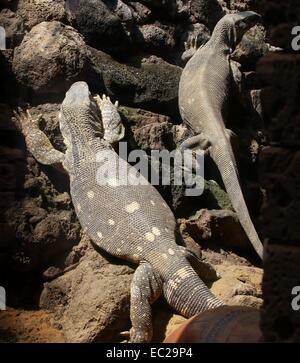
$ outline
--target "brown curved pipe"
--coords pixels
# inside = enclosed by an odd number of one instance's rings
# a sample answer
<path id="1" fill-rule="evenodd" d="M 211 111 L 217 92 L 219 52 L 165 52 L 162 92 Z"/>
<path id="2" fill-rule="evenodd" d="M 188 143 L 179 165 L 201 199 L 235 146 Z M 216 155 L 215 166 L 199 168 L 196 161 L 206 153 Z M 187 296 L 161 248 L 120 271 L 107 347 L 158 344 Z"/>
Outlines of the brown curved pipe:
<path id="1" fill-rule="evenodd" d="M 206 311 L 190 319 L 164 340 L 164 343 L 257 343 L 262 342 L 262 336 L 259 325 L 260 315 L 259 310 L 252 308 L 240 306 L 222 306 L 222 307 Z"/>

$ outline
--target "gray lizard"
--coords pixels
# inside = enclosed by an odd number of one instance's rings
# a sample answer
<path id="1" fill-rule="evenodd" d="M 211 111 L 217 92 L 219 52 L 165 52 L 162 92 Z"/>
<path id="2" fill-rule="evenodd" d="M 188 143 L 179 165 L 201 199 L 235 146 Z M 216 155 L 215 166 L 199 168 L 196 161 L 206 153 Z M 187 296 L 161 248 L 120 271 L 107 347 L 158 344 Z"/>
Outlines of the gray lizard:
<path id="1" fill-rule="evenodd" d="M 38 127 L 38 121 L 31 118 L 30 113 L 19 112 L 15 114 L 25 138 L 28 149 L 38 161 L 44 164 L 54 164 L 61 163 L 70 176 L 70 191 L 75 210 L 82 227 L 96 245 L 112 255 L 139 264 L 132 279 L 130 313 L 132 325 L 130 336 L 132 342 L 149 342 L 152 336 L 151 304 L 162 294 L 173 308 L 186 317 L 190 317 L 202 311 L 224 305 L 209 290 L 188 262 L 189 251 L 175 242 L 175 220 L 173 214 L 156 189 L 138 174 L 136 169 L 118 156 L 112 145 L 124 137 L 124 129 L 117 108 L 107 96 L 91 98 L 87 84 L 83 82 L 76 82 L 68 91 L 62 104 L 59 117 L 61 130 L 67 149 L 65 154 L 55 150 L 46 136 Z M 118 160 L 118 175 L 110 180 L 105 180 L 105 173 L 113 168 L 113 163 Z M 134 183 L 124 185 L 119 175 L 125 175 L 133 181 L 138 177 L 142 179 L 140 184 Z"/>
<path id="2" fill-rule="evenodd" d="M 235 62 L 230 61 L 231 54 L 246 32 L 260 21 L 260 16 L 254 12 L 248 11 L 239 13 L 225 15 L 217 24 L 210 39 L 204 46 L 200 47 L 184 68 L 179 85 L 179 105 L 182 118 L 187 125 L 192 131 L 194 136 L 185 141 L 181 146 L 182 149 L 188 148 L 195 149 L 199 148 L 207 149 L 218 168 L 233 206 L 250 241 L 258 254 L 262 259 L 263 247 L 251 220 L 240 186 L 237 167 L 231 143 L 234 134 L 226 127 L 226 114 L 230 92 L 235 85 L 235 79 L 239 78 L 240 73 Z"/>

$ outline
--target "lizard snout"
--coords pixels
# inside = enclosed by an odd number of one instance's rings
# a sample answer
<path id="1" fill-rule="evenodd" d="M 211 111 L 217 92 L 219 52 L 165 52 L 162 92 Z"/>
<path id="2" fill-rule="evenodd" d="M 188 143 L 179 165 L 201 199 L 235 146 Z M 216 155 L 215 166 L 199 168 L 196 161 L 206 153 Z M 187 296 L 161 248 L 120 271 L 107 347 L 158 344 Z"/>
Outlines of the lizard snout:
<path id="1" fill-rule="evenodd" d="M 78 107 L 78 105 L 84 104 L 88 104 L 90 101 L 90 95 L 89 88 L 86 82 L 85 82 L 79 81 L 81 82 L 75 82 L 70 88 L 67 92 L 63 104 L 63 106 L 71 106 Z"/>

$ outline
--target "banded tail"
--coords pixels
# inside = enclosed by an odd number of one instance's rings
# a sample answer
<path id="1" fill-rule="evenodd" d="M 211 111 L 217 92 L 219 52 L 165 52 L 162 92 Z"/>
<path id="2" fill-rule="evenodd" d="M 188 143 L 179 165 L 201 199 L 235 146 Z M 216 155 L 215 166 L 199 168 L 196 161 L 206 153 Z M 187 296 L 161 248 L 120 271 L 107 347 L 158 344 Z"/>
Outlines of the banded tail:
<path id="1" fill-rule="evenodd" d="M 168 270 L 168 277 L 163 287 L 164 295 L 169 305 L 185 317 L 189 318 L 204 311 L 216 308 L 225 304 L 212 294 L 208 288 L 189 264 L 182 265 L 174 272 Z"/>

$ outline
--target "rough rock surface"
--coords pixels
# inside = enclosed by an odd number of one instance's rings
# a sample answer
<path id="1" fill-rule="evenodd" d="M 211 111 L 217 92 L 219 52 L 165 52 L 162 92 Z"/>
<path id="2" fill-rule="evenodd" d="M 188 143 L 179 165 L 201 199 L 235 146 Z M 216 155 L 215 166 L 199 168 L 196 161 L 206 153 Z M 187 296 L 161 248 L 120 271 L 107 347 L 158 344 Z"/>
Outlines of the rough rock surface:
<path id="1" fill-rule="evenodd" d="M 181 68 L 170 64 L 166 62 L 156 64 L 144 63 L 139 67 L 127 66 L 116 61 L 106 54 L 100 51 L 90 48 L 91 54 L 91 61 L 93 65 L 93 79 L 91 79 L 91 86 L 98 92 L 103 92 L 119 100 L 121 104 L 141 108 L 147 109 L 176 117 L 179 117 L 177 101 L 178 97 L 178 86 L 181 73 Z"/>
<path id="2" fill-rule="evenodd" d="M 246 235 L 239 222 L 235 213 L 229 210 L 208 210 L 202 209 L 195 216 L 191 217 L 187 221 L 183 221 L 183 225 L 184 231 L 188 233 L 195 241 L 201 244 L 205 244 L 209 246 L 210 243 L 216 243 L 225 248 L 241 250 L 251 248 Z"/>
<path id="3" fill-rule="evenodd" d="M 261 26 L 256 26 L 249 30 L 245 35 L 235 51 L 232 56 L 232 59 L 242 64 L 245 70 L 248 69 L 255 69 L 255 66 L 258 60 L 268 52 L 268 48 L 265 42 L 265 29 Z"/>
<path id="4" fill-rule="evenodd" d="M 121 264 L 116 264 L 110 263 L 103 257 L 91 246 L 88 238 L 84 238 L 75 249 L 76 253 L 82 256 L 77 264 L 72 266 L 61 276 L 51 282 L 45 283 L 43 291 L 40 298 L 40 308 L 49 310 L 53 314 L 56 325 L 61 327 L 67 342 L 106 342 L 115 341 L 118 333 L 128 327 L 130 287 L 133 269 Z"/>
<path id="5" fill-rule="evenodd" d="M 214 282 L 211 287 L 211 291 L 222 300 L 229 305 L 242 305 L 251 307 L 260 308 L 263 302 L 262 297 L 262 286 L 261 288 L 263 273 L 262 269 L 251 266 L 245 259 L 240 258 L 233 254 L 218 254 L 209 251 L 207 252 L 203 252 L 204 259 L 213 265 L 220 277 L 220 279 Z"/>
<path id="6" fill-rule="evenodd" d="M 88 44 L 96 48 L 100 47 L 104 50 L 108 49 L 115 51 L 115 49 L 121 49 L 125 50 L 128 45 L 129 39 L 124 28 L 122 26 L 121 20 L 117 15 L 112 13 L 105 1 L 95 0 L 76 0 L 78 1 L 67 0 L 66 3 L 68 16 L 71 23 L 84 37 Z"/>
<path id="7" fill-rule="evenodd" d="M 16 48 L 14 55 L 13 66 L 13 70 L 18 81 L 24 85 L 31 87 L 36 91 L 40 91 L 46 87 L 52 89 L 55 93 L 60 87 L 60 83 L 70 82 L 74 82 L 84 68 L 88 60 L 88 52 L 85 44 L 82 38 L 75 30 L 56 21 L 51 22 L 43 22 L 35 26 L 24 38 L 20 46 Z"/>
<path id="8" fill-rule="evenodd" d="M 25 33 L 24 24 L 24 22 L 21 16 L 13 12 L 9 9 L 3 9 L 0 13 L 0 26 L 1 26 L 5 29 L 6 35 L 6 47 L 9 48 L 13 48 L 18 45 L 21 41 Z"/>
<path id="9" fill-rule="evenodd" d="M 65 0 L 36 0 L 32 1 L 28 0 L 19 0 L 17 6 L 17 15 L 24 19 L 26 28 L 28 30 L 32 29 L 36 25 L 44 21 L 60 21 L 64 22 L 66 19 L 65 4 Z"/>

